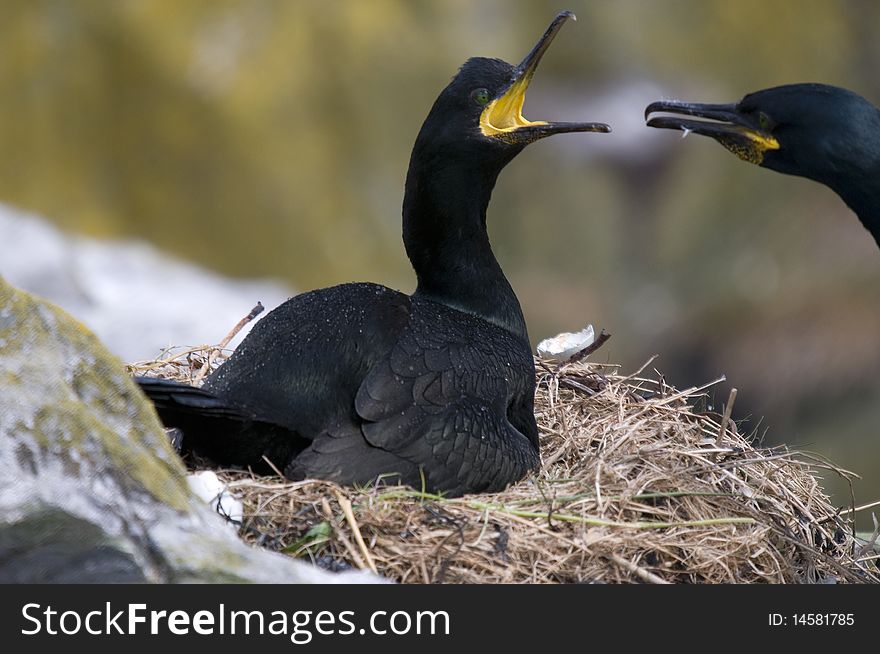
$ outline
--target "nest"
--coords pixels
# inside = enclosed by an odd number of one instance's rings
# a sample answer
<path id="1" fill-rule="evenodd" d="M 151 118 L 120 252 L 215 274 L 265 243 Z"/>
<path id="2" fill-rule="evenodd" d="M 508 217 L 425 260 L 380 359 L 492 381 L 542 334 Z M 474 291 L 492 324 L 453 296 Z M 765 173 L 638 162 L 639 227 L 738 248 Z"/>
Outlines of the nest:
<path id="1" fill-rule="evenodd" d="M 641 373 L 620 376 L 617 367 L 580 362 L 557 366 L 537 361 L 536 419 L 541 433 L 542 468 L 536 473 L 502 492 L 449 499 L 408 488 L 378 484 L 368 488 L 349 488 L 323 481 L 290 482 L 281 477 L 260 477 L 244 471 L 219 471 L 220 477 L 244 504 L 243 537 L 254 544 L 308 560 L 328 569 L 368 568 L 389 579 L 404 583 L 787 583 L 880 582 L 875 534 L 867 540 L 856 538 L 851 520 L 856 508 L 836 509 L 820 486 L 820 474 L 852 475 L 821 459 L 782 448 L 759 448 L 729 417 L 695 409 L 705 398 L 706 387 L 679 391 Z M 132 366 L 132 371 L 197 383 L 225 354 L 211 347 L 167 353 L 161 360 Z"/>

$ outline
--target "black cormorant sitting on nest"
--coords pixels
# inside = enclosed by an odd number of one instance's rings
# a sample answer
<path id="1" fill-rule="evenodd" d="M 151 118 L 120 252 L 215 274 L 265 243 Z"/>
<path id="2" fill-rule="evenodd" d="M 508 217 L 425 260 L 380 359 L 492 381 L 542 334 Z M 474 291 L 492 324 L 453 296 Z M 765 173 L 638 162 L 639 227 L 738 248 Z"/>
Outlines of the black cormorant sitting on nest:
<path id="1" fill-rule="evenodd" d="M 824 184 L 836 192 L 858 216 L 880 246 L 880 109 L 850 90 L 822 84 L 793 84 L 750 93 L 736 104 L 699 104 L 669 101 L 654 102 L 646 108 L 645 116 L 650 127 L 674 129 L 710 136 L 742 159 L 779 172 L 805 177 Z M 659 112 L 690 116 L 707 120 L 666 116 L 648 117 Z"/>
<path id="2" fill-rule="evenodd" d="M 486 228 L 486 210 L 499 172 L 529 143 L 560 132 L 610 132 L 605 124 L 531 122 L 521 115 L 525 91 L 546 49 L 571 13 L 558 15 L 538 43 L 518 66 L 487 58 L 470 58 L 437 98 L 416 139 L 405 184 L 402 239 L 417 276 L 417 290 L 409 296 L 375 284 L 352 283 L 305 293 L 285 302 L 260 321 L 227 361 L 208 377 L 202 389 L 151 378 L 137 378 L 167 426 L 179 427 L 184 433 L 183 447 L 223 464 L 260 466 L 266 457 L 290 479 L 321 478 L 347 484 L 363 484 L 380 477 L 452 495 L 501 489 L 539 465 L 538 433 L 533 410 L 535 375 L 532 353 L 520 304 L 491 250 Z"/>

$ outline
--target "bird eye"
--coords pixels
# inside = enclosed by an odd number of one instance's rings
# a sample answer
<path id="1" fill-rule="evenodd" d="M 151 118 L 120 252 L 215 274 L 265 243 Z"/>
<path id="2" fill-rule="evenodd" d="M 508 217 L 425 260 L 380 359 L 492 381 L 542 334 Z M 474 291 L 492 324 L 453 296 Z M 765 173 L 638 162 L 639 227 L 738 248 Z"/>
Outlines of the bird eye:
<path id="1" fill-rule="evenodd" d="M 490 99 L 490 95 L 487 89 L 483 88 L 479 88 L 471 92 L 471 98 L 479 105 L 484 105 L 488 103 Z"/>
<path id="2" fill-rule="evenodd" d="M 769 116 L 763 112 L 758 113 L 758 121 L 761 129 L 766 130 L 770 130 L 772 126 L 772 122 Z"/>

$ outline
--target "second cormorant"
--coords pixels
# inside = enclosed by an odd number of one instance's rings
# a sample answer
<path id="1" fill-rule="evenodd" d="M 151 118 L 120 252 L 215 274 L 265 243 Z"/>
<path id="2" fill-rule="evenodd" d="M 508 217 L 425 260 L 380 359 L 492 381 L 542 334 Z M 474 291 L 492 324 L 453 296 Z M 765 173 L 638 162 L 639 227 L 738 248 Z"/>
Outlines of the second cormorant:
<path id="1" fill-rule="evenodd" d="M 880 246 L 880 109 L 853 91 L 822 84 L 806 83 L 781 86 L 753 92 L 735 104 L 700 104 L 670 101 L 655 102 L 646 107 L 645 116 L 650 127 L 674 129 L 710 136 L 742 159 L 779 172 L 805 177 L 826 185 L 838 194 L 855 213 Z M 648 117 L 661 112 L 679 115 Z"/>
<path id="2" fill-rule="evenodd" d="M 531 349 L 520 305 L 491 249 L 486 228 L 486 210 L 499 172 L 529 143 L 560 132 L 610 132 L 606 124 L 529 121 L 521 115 L 525 91 L 545 51 L 570 13 L 556 17 L 536 46 L 517 67 L 489 57 L 469 59 L 437 98 L 416 139 L 406 180 L 403 208 L 403 240 L 417 277 L 417 289 L 411 296 L 370 283 L 352 283 L 305 293 L 288 300 L 261 320 L 230 357 L 200 388 L 149 378 L 137 379 L 166 425 L 182 429 L 184 448 L 207 456 L 218 463 L 259 466 L 267 459 L 290 479 L 321 478 L 348 484 L 363 484 L 385 476 L 412 486 L 452 494 L 500 490 L 539 465 L 538 432 L 533 411 L 535 374 Z"/>

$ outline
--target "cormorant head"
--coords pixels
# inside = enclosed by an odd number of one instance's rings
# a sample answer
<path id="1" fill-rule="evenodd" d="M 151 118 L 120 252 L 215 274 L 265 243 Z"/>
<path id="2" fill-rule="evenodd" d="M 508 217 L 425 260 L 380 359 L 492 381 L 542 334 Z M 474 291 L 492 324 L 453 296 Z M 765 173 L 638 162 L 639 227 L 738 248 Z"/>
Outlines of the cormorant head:
<path id="1" fill-rule="evenodd" d="M 654 102 L 645 111 L 648 126 L 680 130 L 710 136 L 742 159 L 779 172 L 805 177 L 824 184 L 843 194 L 843 186 L 856 184 L 864 180 L 867 173 L 880 170 L 880 111 L 861 96 L 842 88 L 820 84 L 792 84 L 754 92 L 733 104 L 700 104 L 669 101 Z M 660 112 L 677 116 L 649 116 Z"/>
<path id="2" fill-rule="evenodd" d="M 558 15 L 535 46 L 519 65 L 514 66 L 499 59 L 487 58 L 472 58 L 466 61 L 447 87 L 441 92 L 424 123 L 416 143 L 416 150 L 429 147 L 443 152 L 446 157 L 455 155 L 485 159 L 498 159 L 502 166 L 529 143 L 554 134 L 568 132 L 610 132 L 610 126 L 600 123 L 529 121 L 522 114 L 525 93 L 541 59 L 563 24 L 570 18 L 575 18 L 572 12 L 563 12 Z"/>

